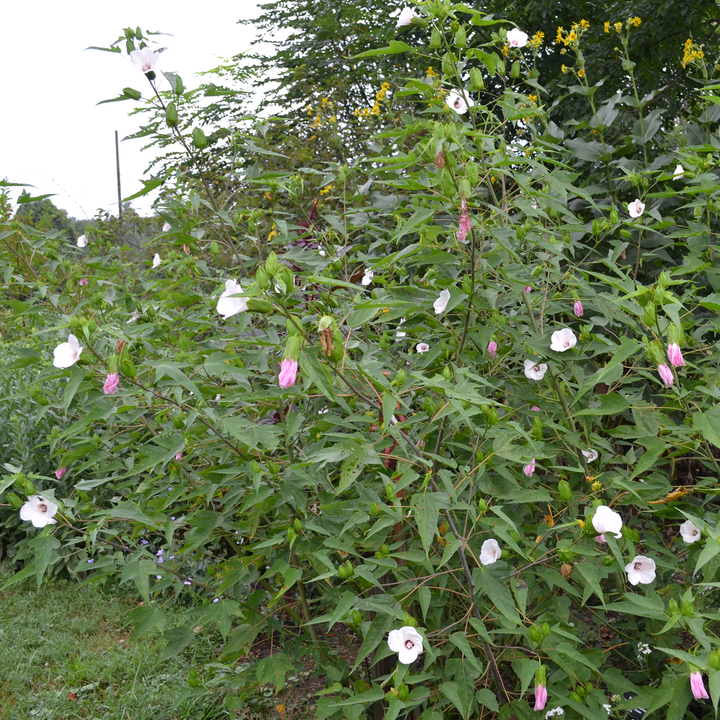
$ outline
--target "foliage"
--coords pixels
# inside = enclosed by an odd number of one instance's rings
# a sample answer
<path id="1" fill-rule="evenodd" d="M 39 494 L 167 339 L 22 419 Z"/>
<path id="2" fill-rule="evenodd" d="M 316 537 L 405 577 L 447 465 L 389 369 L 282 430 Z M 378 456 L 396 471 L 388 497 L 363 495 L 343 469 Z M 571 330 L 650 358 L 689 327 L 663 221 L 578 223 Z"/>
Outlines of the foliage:
<path id="1" fill-rule="evenodd" d="M 82 253 L 16 218 L 5 218 L 2 231 L 7 326 L 33 348 L 37 382 L 61 389 L 46 405 L 65 419 L 49 436 L 49 455 L 66 471 L 62 487 L 12 466 L 0 484 L 14 509 L 37 489 L 61 505 L 57 524 L 37 530 L 25 522 L 15 557 L 24 564 L 8 583 L 62 573 L 98 583 L 114 576 L 134 585 L 145 603 L 130 614 L 137 634 L 162 629 L 170 658 L 210 631 L 224 638 L 218 661 L 227 668 L 217 681 L 188 688 L 181 700 L 222 689 L 228 710 L 239 710 L 257 687 L 283 688 L 288 677 L 308 667 L 327 681 L 316 702 L 318 718 L 401 717 L 531 717 L 533 676 L 567 718 L 621 717 L 632 707 L 678 719 L 710 717 L 710 705 L 694 701 L 687 673 L 701 670 L 716 708 L 720 691 L 716 573 L 720 565 L 717 495 L 720 413 L 718 226 L 718 99 L 711 79 L 716 57 L 685 54 L 685 64 L 704 84 L 672 133 L 662 131 L 663 110 L 638 92 L 630 47 L 644 19 L 621 28 L 627 92 L 604 97 L 590 69 L 589 39 L 618 42 L 580 17 L 570 25 L 566 68 L 577 81 L 566 90 L 588 105 L 560 127 L 546 112 L 557 98 L 537 66 L 538 46 L 508 47 L 507 23 L 461 5 L 428 0 L 415 8 L 420 50 L 390 43 L 370 51 L 372 58 L 417 52 L 439 75 L 412 74 L 393 94 L 409 103 L 397 121 L 381 127 L 367 147 L 338 164 L 323 158 L 303 167 L 279 153 L 265 122 L 254 132 L 234 133 L 248 156 L 231 185 L 215 188 L 211 169 L 224 162 L 182 114 L 185 89 L 175 84 L 177 118 L 149 72 L 151 112 L 163 113 L 177 148 L 184 148 L 194 181 L 176 183 L 160 208 L 171 227 L 153 241 L 161 266 L 105 242 L 91 242 Z M 388 630 L 418 624 L 425 651 L 413 665 L 398 665 L 386 642 Z M 70 331 L 84 348 L 79 361 L 62 370 L 50 364 L 53 349 Z M 200 599 L 172 628 L 167 609 L 192 595 Z M 147 34 L 127 29 L 123 46 L 128 52 L 149 42 Z M 617 534 L 597 522 L 610 506 L 623 522 Z M 459 115 L 447 105 L 450 89 L 474 105 Z M 677 534 L 688 519 L 700 530 L 691 544 Z M 120 377 L 117 395 L 102 392 L 116 372 Z"/>

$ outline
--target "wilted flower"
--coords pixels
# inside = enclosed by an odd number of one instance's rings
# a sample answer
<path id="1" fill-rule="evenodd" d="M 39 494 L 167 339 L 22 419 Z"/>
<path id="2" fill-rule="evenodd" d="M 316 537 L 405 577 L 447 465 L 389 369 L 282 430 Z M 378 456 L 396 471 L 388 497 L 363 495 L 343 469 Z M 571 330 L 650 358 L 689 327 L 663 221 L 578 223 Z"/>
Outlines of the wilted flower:
<path id="1" fill-rule="evenodd" d="M 600 534 L 595 539 L 598 544 L 604 544 L 606 543 L 606 539 L 604 533 Z"/>
<path id="2" fill-rule="evenodd" d="M 609 533 L 614 534 L 616 538 L 622 538 L 621 530 L 623 522 L 621 516 L 616 512 L 604 505 L 600 505 L 596 509 L 592 519 L 592 523 L 595 530 L 600 534 Z"/>
<path id="3" fill-rule="evenodd" d="M 579 318 L 583 316 L 584 312 L 583 304 L 580 300 L 576 300 L 574 304 L 574 308 L 573 309 L 575 316 Z"/>
<path id="4" fill-rule="evenodd" d="M 451 90 L 446 98 L 446 102 L 449 107 L 459 114 L 463 114 L 474 104 L 472 100 L 463 96 L 455 90 Z"/>
<path id="5" fill-rule="evenodd" d="M 701 538 L 701 530 L 691 521 L 687 519 L 680 527 L 680 532 L 684 542 L 690 544 L 695 542 Z"/>
<path id="6" fill-rule="evenodd" d="M 53 365 L 60 369 L 68 368 L 76 363 L 83 349 L 74 335 L 70 334 L 67 342 L 60 343 L 53 351 L 54 356 Z"/>
<path id="7" fill-rule="evenodd" d="M 86 247 L 88 243 L 88 239 L 86 238 L 85 233 L 77 238 L 76 243 L 78 247 L 82 248 Z"/>
<path id="8" fill-rule="evenodd" d="M 529 35 L 524 32 L 516 28 L 514 28 L 507 32 L 507 40 L 508 44 L 512 47 L 521 48 L 527 44 Z"/>
<path id="9" fill-rule="evenodd" d="M 155 253 L 154 256 L 152 266 L 154 268 L 156 268 L 162 263 L 159 253 Z"/>
<path id="10" fill-rule="evenodd" d="M 574 333 L 570 328 L 566 328 L 554 332 L 551 337 L 551 342 L 550 349 L 557 352 L 563 352 L 574 347 L 577 342 L 577 338 Z"/>
<path id="11" fill-rule="evenodd" d="M 247 298 L 241 297 L 232 297 L 242 292 L 240 284 L 233 280 L 227 280 L 225 284 L 225 290 L 221 295 L 217 303 L 217 311 L 225 320 L 236 314 L 247 311 L 248 307 L 248 302 Z"/>
<path id="12" fill-rule="evenodd" d="M 534 473 L 536 465 L 535 464 L 535 459 L 533 458 L 530 463 L 525 466 L 523 470 L 524 474 L 528 477 L 532 477 Z"/>
<path id="13" fill-rule="evenodd" d="M 429 351 L 430 347 L 428 343 L 421 342 L 416 345 L 416 352 L 419 354 L 423 354 Z"/>
<path id="14" fill-rule="evenodd" d="M 278 383 L 281 388 L 286 389 L 294 386 L 298 369 L 298 362 L 294 359 L 283 359 L 281 363 L 281 370 L 278 376 Z"/>
<path id="15" fill-rule="evenodd" d="M 662 363 L 658 367 L 658 372 L 666 388 L 673 385 L 674 381 L 674 376 L 672 371 L 667 364 Z"/>
<path id="16" fill-rule="evenodd" d="M 532 291 L 532 287 L 528 285 L 524 287 L 524 292 L 527 293 L 531 293 Z"/>
<path id="17" fill-rule="evenodd" d="M 179 462 L 181 462 L 183 457 L 182 453 L 177 453 L 175 457 L 175 460 Z"/>
<path id="18" fill-rule="evenodd" d="M 361 284 L 364 286 L 368 286 L 372 281 L 374 277 L 374 272 L 368 268 L 364 270 L 364 274 L 361 280 Z"/>
<path id="19" fill-rule="evenodd" d="M 594 462 L 599 456 L 599 452 L 591 448 L 581 451 L 583 455 L 587 460 L 589 462 Z"/>
<path id="20" fill-rule="evenodd" d="M 494 341 L 490 341 L 488 345 L 488 352 L 492 361 L 495 359 L 497 354 L 497 343 Z"/>
<path id="21" fill-rule="evenodd" d="M 534 711 L 542 711 L 546 705 L 548 696 L 546 686 L 542 684 L 535 685 L 534 697 L 535 695 L 535 702 Z"/>
<path id="22" fill-rule="evenodd" d="M 119 383 L 119 376 L 117 372 L 115 373 L 109 373 L 104 384 L 103 389 L 104 394 L 108 395 L 112 395 L 116 393 Z"/>
<path id="23" fill-rule="evenodd" d="M 686 365 L 680 347 L 677 343 L 670 343 L 667 350 L 667 354 L 669 362 L 675 367 L 684 366 Z"/>
<path id="24" fill-rule="evenodd" d="M 392 630 L 388 635 L 388 645 L 391 651 L 398 653 L 398 659 L 400 663 L 407 665 L 412 664 L 423 651 L 423 640 L 421 636 L 413 626 L 404 626 L 397 630 Z"/>
<path id="25" fill-rule="evenodd" d="M 482 565 L 489 565 L 494 563 L 501 558 L 502 552 L 498 543 L 493 537 L 484 541 L 481 548 L 480 561 Z"/>
<path id="26" fill-rule="evenodd" d="M 65 474 L 67 470 L 67 468 L 65 467 L 61 467 L 54 472 L 55 475 L 58 480 L 62 479 L 62 478 Z"/>
<path id="27" fill-rule="evenodd" d="M 87 286 L 89 281 L 88 282 L 88 278 L 82 278 L 78 281 L 78 285 L 81 286 Z"/>
<path id="28" fill-rule="evenodd" d="M 402 27 L 410 25 L 416 16 L 412 9 L 406 6 L 402 10 L 397 20 L 396 27 Z"/>
<path id="29" fill-rule="evenodd" d="M 537 406 L 532 406 L 531 409 L 531 411 L 536 412 L 541 412 L 541 408 L 540 408 Z"/>
<path id="30" fill-rule="evenodd" d="M 467 206 L 467 200 L 463 197 L 461 200 L 461 211 L 459 221 L 459 228 L 457 234 L 458 241 L 463 242 L 466 240 L 466 235 L 471 229 L 471 223 Z"/>
<path id="31" fill-rule="evenodd" d="M 636 218 L 641 217 L 643 213 L 646 205 L 637 199 L 627 205 L 628 211 L 631 218 Z"/>
<path id="32" fill-rule="evenodd" d="M 674 180 L 683 178 L 685 173 L 685 171 L 682 165 L 681 164 L 677 164 L 673 174 L 673 178 Z"/>
<path id="33" fill-rule="evenodd" d="M 699 671 L 691 672 L 690 679 L 691 688 L 693 696 L 696 700 L 703 699 L 710 699 L 704 685 L 702 675 Z"/>
<path id="34" fill-rule="evenodd" d="M 160 58 L 160 54 L 155 52 L 150 47 L 146 47 L 139 50 L 134 50 L 130 52 L 130 59 L 145 75 L 153 71 L 155 66 Z"/>
<path id="35" fill-rule="evenodd" d="M 441 292 L 438 298 L 433 303 L 434 310 L 436 314 L 440 314 L 444 312 L 450 299 L 450 294 L 449 290 L 445 289 L 441 291 Z"/>
<path id="36" fill-rule="evenodd" d="M 54 503 L 40 495 L 30 495 L 28 500 L 20 509 L 20 518 L 24 521 L 30 521 L 34 527 L 44 527 L 49 524 L 56 524 L 54 516 L 59 507 Z"/>
<path id="37" fill-rule="evenodd" d="M 625 567 L 628 577 L 629 582 L 634 586 L 639 583 L 644 584 L 648 584 L 654 581 L 656 576 L 656 565 L 655 561 L 648 557 L 638 555 Z"/>
<path id="38" fill-rule="evenodd" d="M 547 371 L 548 367 L 545 363 L 536 364 L 534 360 L 524 360 L 524 373 L 527 378 L 538 381 L 542 380 L 546 371 Z"/>

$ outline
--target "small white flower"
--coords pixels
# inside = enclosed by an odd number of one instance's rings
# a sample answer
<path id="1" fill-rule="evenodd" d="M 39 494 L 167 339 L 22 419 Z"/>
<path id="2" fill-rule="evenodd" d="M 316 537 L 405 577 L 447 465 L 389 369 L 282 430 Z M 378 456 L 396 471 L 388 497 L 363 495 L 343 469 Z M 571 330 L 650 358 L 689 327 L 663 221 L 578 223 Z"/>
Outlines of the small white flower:
<path id="1" fill-rule="evenodd" d="M 551 337 L 551 342 L 550 349 L 557 352 L 563 352 L 574 347 L 577 343 L 577 338 L 573 331 L 569 328 L 565 328 L 554 332 Z"/>
<path id="2" fill-rule="evenodd" d="M 648 557 L 642 556 L 636 556 L 625 568 L 628 575 L 629 582 L 634 586 L 639 583 L 644 584 L 648 584 L 654 581 L 656 576 L 656 564 L 654 560 Z"/>
<path id="3" fill-rule="evenodd" d="M 318 249 L 318 252 L 321 257 L 326 257 L 326 251 L 322 249 Z"/>
<path id="4" fill-rule="evenodd" d="M 162 262 L 159 254 L 155 252 L 152 265 L 153 268 L 157 268 L 161 263 Z"/>
<path id="5" fill-rule="evenodd" d="M 687 519 L 680 527 L 680 532 L 684 542 L 690 544 L 695 542 L 701 538 L 701 530 L 691 521 Z"/>
<path id="6" fill-rule="evenodd" d="M 498 543 L 493 537 L 484 541 L 481 548 L 480 559 L 481 564 L 486 566 L 494 563 L 501 558 L 502 552 Z"/>
<path id="7" fill-rule="evenodd" d="M 446 104 L 454 111 L 461 115 L 467 112 L 468 108 L 473 106 L 473 102 L 465 92 L 465 97 L 455 90 L 451 90 L 446 97 Z"/>
<path id="8" fill-rule="evenodd" d="M 438 298 L 434 301 L 433 306 L 435 313 L 439 315 L 444 312 L 450 299 L 450 294 L 449 290 L 445 289 L 441 291 L 441 292 Z"/>
<path id="9" fill-rule="evenodd" d="M 397 20 L 396 27 L 402 27 L 410 25 L 416 16 L 412 9 L 406 6 L 402 10 Z"/>
<path id="10" fill-rule="evenodd" d="M 160 54 L 155 52 L 150 47 L 146 47 L 139 50 L 133 50 L 130 54 L 130 58 L 135 65 L 145 74 L 146 74 L 152 71 L 160 58 Z"/>
<path id="11" fill-rule="evenodd" d="M 685 171 L 682 165 L 681 164 L 677 164 L 673 174 L 673 178 L 674 180 L 683 178 L 685 173 Z"/>
<path id="12" fill-rule="evenodd" d="M 126 320 L 127 324 L 134 322 L 139 319 L 140 315 L 140 313 L 138 310 L 134 310 L 130 318 L 131 319 Z"/>
<path id="13" fill-rule="evenodd" d="M 520 48 L 524 47 L 527 43 L 529 38 L 528 34 L 516 28 L 514 28 L 507 32 L 507 41 L 510 46 Z"/>
<path id="14" fill-rule="evenodd" d="M 647 655 L 651 654 L 652 650 L 648 643 L 639 642 L 638 645 L 638 654 L 642 656 L 643 655 Z"/>
<path id="15" fill-rule="evenodd" d="M 641 217 L 645 209 L 645 204 L 638 199 L 636 200 L 628 204 L 627 208 L 629 214 L 631 218 L 636 218 Z"/>
<path id="16" fill-rule="evenodd" d="M 85 234 L 81 235 L 77 239 L 76 243 L 78 247 L 82 248 L 86 247 L 88 243 L 88 239 L 86 238 Z"/>
<path id="17" fill-rule="evenodd" d="M 372 281 L 374 277 L 374 274 L 372 270 L 368 268 L 366 268 L 363 276 L 360 283 L 364 286 L 368 286 Z"/>
<path id="18" fill-rule="evenodd" d="M 225 286 L 225 290 L 221 295 L 217 303 L 217 311 L 225 320 L 236 314 L 247 311 L 248 307 L 248 302 L 247 298 L 241 297 L 232 297 L 242 292 L 240 284 L 233 280 L 227 280 Z"/>
<path id="19" fill-rule="evenodd" d="M 406 337 L 407 333 L 401 329 L 401 326 L 405 323 L 406 319 L 407 318 L 401 318 L 398 328 L 396 331 L 396 339 L 401 339 L 405 337 Z"/>
<path id="20" fill-rule="evenodd" d="M 60 343 L 53 351 L 54 356 L 53 365 L 60 369 L 68 368 L 76 363 L 83 349 L 74 335 L 70 334 L 67 342 Z"/>
<path id="21" fill-rule="evenodd" d="M 602 705 L 602 706 L 609 715 L 612 711 L 612 705 L 608 703 L 606 703 Z"/>
<path id="22" fill-rule="evenodd" d="M 407 665 L 412 664 L 423 651 L 423 638 L 412 626 L 404 626 L 397 630 L 392 630 L 388 635 L 388 645 L 391 651 L 398 653 L 398 659 L 400 663 Z"/>
<path id="23" fill-rule="evenodd" d="M 171 227 L 170 223 L 169 222 L 165 222 L 162 227 L 162 232 L 166 232 L 170 231 Z"/>
<path id="24" fill-rule="evenodd" d="M 419 354 L 423 354 L 429 351 L 430 347 L 429 344 L 421 342 L 416 345 L 416 352 Z"/>
<path id="25" fill-rule="evenodd" d="M 586 449 L 588 450 L 582 450 L 582 454 L 586 458 L 588 462 L 592 462 L 596 460 L 599 456 L 599 452 L 591 448 Z"/>
<path id="26" fill-rule="evenodd" d="M 600 505 L 596 509 L 592 519 L 592 524 L 596 531 L 601 534 L 610 533 L 614 534 L 616 538 L 622 538 L 621 530 L 623 522 L 621 516 L 616 512 L 604 505 Z"/>
<path id="27" fill-rule="evenodd" d="M 34 527 L 44 527 L 49 524 L 55 524 L 56 520 L 53 518 L 59 507 L 54 503 L 40 495 L 30 495 L 26 503 L 20 508 L 20 518 L 24 521 L 30 521 Z"/>
<path id="28" fill-rule="evenodd" d="M 549 366 L 543 363 L 537 365 L 534 360 L 524 360 L 524 373 L 527 378 L 538 381 L 542 380 Z"/>

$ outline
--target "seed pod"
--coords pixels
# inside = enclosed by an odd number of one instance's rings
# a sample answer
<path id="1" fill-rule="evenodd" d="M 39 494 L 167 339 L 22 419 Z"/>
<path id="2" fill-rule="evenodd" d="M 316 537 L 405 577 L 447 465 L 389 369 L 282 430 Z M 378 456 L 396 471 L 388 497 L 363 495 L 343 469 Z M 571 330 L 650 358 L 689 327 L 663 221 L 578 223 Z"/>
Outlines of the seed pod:
<path id="1" fill-rule="evenodd" d="M 251 297 L 247 299 L 247 304 L 248 310 L 252 312 L 265 313 L 270 313 L 272 310 L 272 306 L 270 302 L 266 300 L 259 298 L 255 297 Z"/>
<path id="2" fill-rule="evenodd" d="M 137 375 L 137 371 L 135 366 L 132 361 L 128 360 L 122 360 L 121 363 L 121 368 L 123 375 L 130 379 L 134 379 Z"/>
<path id="3" fill-rule="evenodd" d="M 465 30 L 463 26 L 461 25 L 455 34 L 455 46 L 458 48 L 464 48 L 467 43 L 467 35 Z"/>
<path id="4" fill-rule="evenodd" d="M 540 628 L 533 624 L 529 629 L 529 635 L 532 641 L 536 643 L 541 642 L 543 636 Z"/>
<path id="5" fill-rule="evenodd" d="M 193 143 L 196 148 L 201 149 L 207 147 L 207 139 L 202 129 L 198 127 L 195 127 L 192 132 Z"/>
<path id="6" fill-rule="evenodd" d="M 558 483 L 558 492 L 561 499 L 562 500 L 567 503 L 571 500 L 573 495 L 572 490 L 569 484 L 566 480 L 560 480 Z"/>
<path id="7" fill-rule="evenodd" d="M 402 387 L 405 383 L 407 379 L 406 372 L 402 368 L 397 371 L 395 380 L 398 387 Z"/>
<path id="8" fill-rule="evenodd" d="M 430 42 L 430 46 L 434 48 L 441 47 L 442 43 L 442 36 L 439 30 L 433 29 L 431 36 Z"/>
<path id="9" fill-rule="evenodd" d="M 521 70 L 519 61 L 515 60 L 512 64 L 511 69 L 511 76 L 514 80 L 515 79 L 519 78 L 520 74 L 520 70 Z"/>
<path id="10" fill-rule="evenodd" d="M 256 270 L 255 280 L 258 286 L 262 291 L 270 287 L 270 283 L 264 268 L 261 267 Z"/>
<path id="11" fill-rule="evenodd" d="M 498 412 L 496 408 L 491 408 L 488 413 L 488 419 L 487 417 L 488 424 L 492 426 L 496 425 L 499 421 Z"/>
<path id="12" fill-rule="evenodd" d="M 175 92 L 178 96 L 182 95 L 184 91 L 184 85 L 182 80 L 179 75 L 175 75 L 175 89 L 174 87 Z"/>
<path id="13" fill-rule="evenodd" d="M 178 123 L 178 115 L 177 108 L 174 102 L 171 102 L 167 105 L 165 115 L 168 126 L 172 128 L 177 127 Z"/>
<path id="14" fill-rule="evenodd" d="M 219 245 L 216 241 L 212 241 L 209 248 L 212 255 L 216 256 L 220 253 L 220 249 Z"/>
<path id="15" fill-rule="evenodd" d="M 20 497 L 14 493 L 10 491 L 6 496 L 9 503 L 14 510 L 19 510 L 24 504 Z"/>
<path id="16" fill-rule="evenodd" d="M 446 52 L 442 58 L 442 70 L 444 75 L 449 76 L 454 76 L 455 72 L 454 56 L 451 52 Z"/>
<path id="17" fill-rule="evenodd" d="M 478 68 L 472 68 L 470 71 L 470 85 L 473 90 L 483 90 L 485 86 L 484 79 L 481 70 Z"/>

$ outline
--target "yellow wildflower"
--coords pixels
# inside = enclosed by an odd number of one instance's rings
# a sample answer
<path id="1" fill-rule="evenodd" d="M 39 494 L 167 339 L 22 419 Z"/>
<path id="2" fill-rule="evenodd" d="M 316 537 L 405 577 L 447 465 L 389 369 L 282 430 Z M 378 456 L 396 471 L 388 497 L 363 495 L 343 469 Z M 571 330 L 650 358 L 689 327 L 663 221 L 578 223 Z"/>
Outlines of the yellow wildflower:
<path id="1" fill-rule="evenodd" d="M 566 46 L 573 42 L 577 40 L 578 36 L 576 32 L 575 31 L 571 31 L 567 36 L 564 42 Z"/>
<path id="2" fill-rule="evenodd" d="M 533 94 L 530 94 L 527 96 L 530 103 L 534 105 L 536 104 L 538 100 L 538 96 L 537 96 Z"/>
<path id="3" fill-rule="evenodd" d="M 639 27 L 642 21 L 640 17 L 636 16 L 628 20 L 629 24 L 634 26 L 635 27 Z"/>
<path id="4" fill-rule="evenodd" d="M 328 193 L 332 190 L 332 185 L 327 185 L 321 189 L 321 195 L 324 195 Z"/>
<path id="5" fill-rule="evenodd" d="M 271 201 L 272 199 L 272 194 L 268 191 L 267 190 L 264 194 L 264 196 L 267 200 Z"/>
<path id="6" fill-rule="evenodd" d="M 605 33 L 609 33 L 611 24 L 609 21 L 605 21 L 604 24 L 604 31 Z"/>
<path id="7" fill-rule="evenodd" d="M 529 42 L 529 46 L 533 48 L 538 48 L 542 45 L 545 35 L 542 31 L 539 31 L 534 34 Z"/>
<path id="8" fill-rule="evenodd" d="M 584 19 L 582 19 L 579 24 L 579 27 L 584 30 L 590 29 L 590 25 L 588 21 Z"/>
<path id="9" fill-rule="evenodd" d="M 694 43 L 690 38 L 685 42 L 683 58 L 682 64 L 684 69 L 689 64 L 704 57 L 704 53 L 700 46 Z"/>
<path id="10" fill-rule="evenodd" d="M 337 119 L 335 115 L 332 116 L 328 118 L 328 120 L 331 123 L 336 123 L 337 121 Z"/>
<path id="11" fill-rule="evenodd" d="M 385 91 L 388 91 L 390 88 L 390 84 L 387 82 L 383 82 L 381 86 L 381 89 Z"/>
<path id="12" fill-rule="evenodd" d="M 578 70 L 578 77 L 581 78 L 585 76 L 585 70 L 582 68 Z"/>
<path id="13" fill-rule="evenodd" d="M 322 108 L 325 108 L 327 105 L 328 101 L 328 97 L 323 97 L 322 99 L 321 97 L 321 102 Z"/>
<path id="14" fill-rule="evenodd" d="M 563 74 L 566 74 L 568 71 L 568 67 L 563 64 L 562 66 L 561 64 L 561 70 Z"/>
<path id="15" fill-rule="evenodd" d="M 557 33 L 555 41 L 558 44 L 563 43 L 563 36 L 564 28 L 560 25 L 557 30 Z"/>
<path id="16" fill-rule="evenodd" d="M 623 27 L 623 23 L 619 21 L 614 24 L 614 29 L 619 33 L 622 31 Z"/>
<path id="17" fill-rule="evenodd" d="M 502 52 L 503 56 L 507 56 L 508 52 L 508 44 L 505 44 L 502 49 Z"/>
<path id="18" fill-rule="evenodd" d="M 426 73 L 426 77 L 433 77 L 433 78 L 438 76 L 437 72 L 430 66 L 427 70 Z"/>

